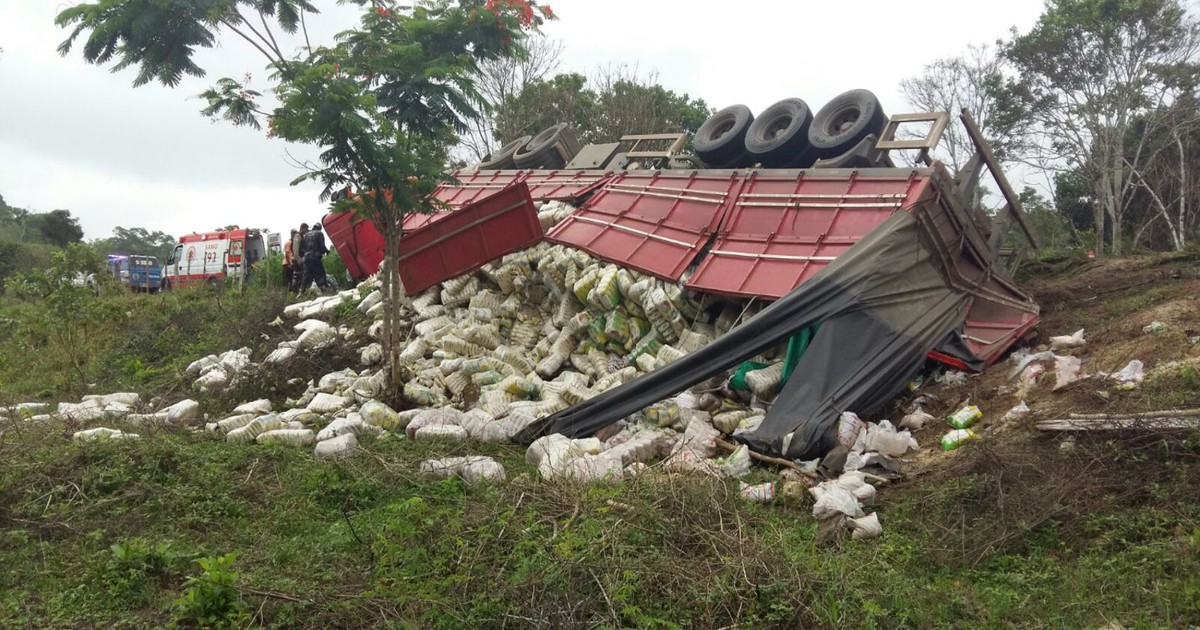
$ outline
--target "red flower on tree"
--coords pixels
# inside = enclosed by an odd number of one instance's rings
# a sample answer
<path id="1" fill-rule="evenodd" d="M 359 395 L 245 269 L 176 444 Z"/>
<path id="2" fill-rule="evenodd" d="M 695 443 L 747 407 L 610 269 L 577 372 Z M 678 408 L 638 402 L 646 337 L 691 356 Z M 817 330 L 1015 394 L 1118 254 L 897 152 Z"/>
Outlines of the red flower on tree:
<path id="1" fill-rule="evenodd" d="M 500 16 L 504 9 L 509 9 L 515 11 L 517 20 L 524 27 L 532 26 L 535 22 L 535 8 L 539 10 L 546 19 L 553 19 L 554 15 L 551 9 L 547 6 L 538 7 L 532 0 L 486 0 L 483 8 Z"/>

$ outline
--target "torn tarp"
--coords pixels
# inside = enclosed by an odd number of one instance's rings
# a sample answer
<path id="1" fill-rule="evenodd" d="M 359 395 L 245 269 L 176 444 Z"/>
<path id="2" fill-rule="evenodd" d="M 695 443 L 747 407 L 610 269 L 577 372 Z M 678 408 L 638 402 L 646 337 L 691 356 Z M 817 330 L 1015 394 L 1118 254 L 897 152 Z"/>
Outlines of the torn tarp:
<path id="1" fill-rule="evenodd" d="M 941 269 L 954 261 L 932 254 L 947 248 L 933 245 L 917 214 L 899 211 L 816 275 L 750 320 L 701 349 L 655 371 L 533 424 L 516 438 L 528 444 L 541 435 L 560 433 L 571 437 L 588 435 L 656 402 L 721 373 L 782 342 L 800 330 L 818 323 L 822 325 L 760 429 L 743 437 L 757 450 L 796 457 L 822 450 L 822 439 L 842 411 L 876 409 L 898 392 L 921 365 L 926 354 L 962 323 L 966 296 Z"/>

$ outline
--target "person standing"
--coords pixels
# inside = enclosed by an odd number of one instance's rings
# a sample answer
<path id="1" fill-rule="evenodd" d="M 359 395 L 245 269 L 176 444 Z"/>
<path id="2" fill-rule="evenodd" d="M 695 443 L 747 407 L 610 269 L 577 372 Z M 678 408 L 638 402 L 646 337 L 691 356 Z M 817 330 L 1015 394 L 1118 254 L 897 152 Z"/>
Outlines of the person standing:
<path id="1" fill-rule="evenodd" d="M 324 287 L 328 284 L 322 261 L 323 257 L 329 251 L 324 239 L 321 224 L 317 222 L 304 237 L 302 246 L 304 265 L 304 279 L 300 291 L 306 290 L 315 282 L 319 287 Z"/>
<path id="2" fill-rule="evenodd" d="M 308 223 L 302 223 L 298 232 L 294 230 L 291 238 L 294 266 L 292 274 L 292 278 L 289 290 L 298 293 L 304 278 L 304 237 L 308 231 Z"/>
<path id="3" fill-rule="evenodd" d="M 289 237 L 283 244 L 283 262 L 282 266 L 283 274 L 283 282 L 285 290 L 290 290 L 293 285 L 293 277 L 295 269 L 294 245 L 293 244 L 298 234 L 298 230 L 292 229 Z"/>

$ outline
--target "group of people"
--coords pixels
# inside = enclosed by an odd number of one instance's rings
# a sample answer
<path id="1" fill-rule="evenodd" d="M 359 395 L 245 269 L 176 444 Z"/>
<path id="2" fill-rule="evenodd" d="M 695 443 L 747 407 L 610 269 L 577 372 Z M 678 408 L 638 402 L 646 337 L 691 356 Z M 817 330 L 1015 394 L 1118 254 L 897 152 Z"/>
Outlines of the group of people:
<path id="1" fill-rule="evenodd" d="M 283 243 L 283 266 L 284 280 L 289 290 L 298 294 L 306 290 L 315 283 L 319 287 L 328 288 L 332 285 L 326 274 L 322 260 L 329 251 L 324 238 L 321 223 L 317 222 L 310 229 L 307 223 L 301 224 L 299 230 L 292 228 L 290 238 Z"/>

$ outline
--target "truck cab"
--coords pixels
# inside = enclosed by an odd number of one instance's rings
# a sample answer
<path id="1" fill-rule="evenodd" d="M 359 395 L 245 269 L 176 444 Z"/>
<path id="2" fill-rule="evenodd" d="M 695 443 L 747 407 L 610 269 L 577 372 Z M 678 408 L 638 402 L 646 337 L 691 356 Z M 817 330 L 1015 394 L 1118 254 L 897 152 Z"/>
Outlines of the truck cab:
<path id="1" fill-rule="evenodd" d="M 157 257 L 141 255 L 133 255 L 128 257 L 128 286 L 133 290 L 154 293 L 160 289 L 162 284 L 162 269 Z"/>
<path id="2" fill-rule="evenodd" d="M 152 256 L 136 255 L 110 254 L 106 260 L 105 273 L 117 283 L 134 291 L 156 292 L 162 287 L 162 272 L 158 259 Z"/>

